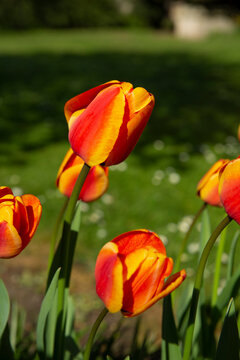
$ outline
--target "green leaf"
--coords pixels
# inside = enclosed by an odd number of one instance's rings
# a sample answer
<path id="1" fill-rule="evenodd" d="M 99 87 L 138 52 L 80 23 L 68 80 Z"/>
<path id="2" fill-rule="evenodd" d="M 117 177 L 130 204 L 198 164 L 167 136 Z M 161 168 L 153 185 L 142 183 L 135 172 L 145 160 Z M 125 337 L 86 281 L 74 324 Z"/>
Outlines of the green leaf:
<path id="1" fill-rule="evenodd" d="M 40 354 L 44 352 L 44 338 L 45 328 L 47 317 L 54 303 L 55 294 L 56 294 L 60 269 L 58 269 L 55 274 L 51 283 L 43 300 L 40 311 L 37 324 L 37 349 Z"/>
<path id="2" fill-rule="evenodd" d="M 211 235 L 211 230 L 209 214 L 207 207 L 204 212 L 202 214 L 201 228 L 200 237 L 200 242 L 199 257 L 200 257 L 207 242 Z"/>
<path id="3" fill-rule="evenodd" d="M 178 335 L 173 314 L 171 299 L 171 295 L 168 295 L 168 296 L 164 298 L 163 304 L 163 308 L 162 331 L 162 355 L 161 359 L 164 360 L 181 360 L 182 358 L 180 348 L 178 342 Z"/>
<path id="4" fill-rule="evenodd" d="M 232 277 L 227 281 L 226 285 L 220 294 L 217 299 L 216 305 L 216 309 L 219 311 L 220 315 L 222 311 L 227 304 L 230 298 L 235 296 L 238 290 L 239 290 L 240 282 L 240 267 L 239 267 Z"/>
<path id="5" fill-rule="evenodd" d="M 55 332 L 57 321 L 57 315 L 58 295 L 58 290 L 56 289 L 53 301 L 52 300 L 52 305 L 47 316 L 47 319 L 45 327 L 45 350 L 47 358 L 50 359 L 53 357 L 54 349 L 55 336 Z"/>
<path id="6" fill-rule="evenodd" d="M 216 356 L 215 360 L 224 360 L 228 359 L 235 360 L 239 360 L 239 337 L 237 323 L 233 298 L 231 298 L 228 307 L 225 318 L 217 349 Z"/>
<path id="7" fill-rule="evenodd" d="M 2 280 L 0 278 L 0 340 L 2 336 L 8 320 L 10 309 L 10 302 L 7 290 Z"/>
<path id="8" fill-rule="evenodd" d="M 79 202 L 76 206 L 76 208 L 73 220 L 71 226 L 71 230 L 76 232 L 78 233 L 80 229 L 81 219 L 81 203 L 79 200 Z"/>
<path id="9" fill-rule="evenodd" d="M 229 254 L 229 258 L 227 272 L 227 280 L 229 280 L 232 276 L 233 275 L 234 259 L 236 252 L 236 247 L 239 239 L 240 231 L 236 231 L 236 232 L 232 241 L 230 250 Z"/>

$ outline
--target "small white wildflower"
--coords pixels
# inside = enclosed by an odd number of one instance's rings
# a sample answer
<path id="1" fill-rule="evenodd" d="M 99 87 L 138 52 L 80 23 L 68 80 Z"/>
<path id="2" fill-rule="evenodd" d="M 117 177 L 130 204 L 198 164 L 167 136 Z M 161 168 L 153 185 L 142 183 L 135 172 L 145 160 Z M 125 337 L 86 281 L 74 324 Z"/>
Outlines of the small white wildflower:
<path id="1" fill-rule="evenodd" d="M 223 253 L 222 256 L 221 260 L 222 264 L 226 264 L 224 265 L 228 264 L 228 259 L 229 257 L 227 253 Z"/>
<path id="2" fill-rule="evenodd" d="M 169 223 L 168 225 L 167 223 L 167 230 L 172 233 L 178 232 L 177 231 L 178 229 L 177 224 L 173 223 Z"/>
<path id="3" fill-rule="evenodd" d="M 167 246 L 168 240 L 166 236 L 161 234 L 160 236 L 159 234 L 159 236 L 165 246 L 166 244 Z"/>
<path id="4" fill-rule="evenodd" d="M 102 210 L 99 209 L 95 210 L 91 215 L 90 213 L 89 220 L 92 223 L 96 223 L 100 221 L 103 217 L 104 216 L 104 212 Z"/>
<path id="5" fill-rule="evenodd" d="M 102 228 L 100 229 L 98 229 L 96 234 L 97 236 L 97 237 L 101 239 L 106 238 L 107 234 L 107 233 L 106 229 Z"/>
<path id="6" fill-rule="evenodd" d="M 155 142 L 154 140 L 153 146 L 155 149 L 159 151 L 163 149 L 164 147 L 164 142 L 160 140 L 156 140 Z"/>
<path id="7" fill-rule="evenodd" d="M 178 184 L 180 182 L 181 178 L 179 174 L 174 172 L 170 174 L 169 175 L 168 179 L 171 184 Z"/>
<path id="8" fill-rule="evenodd" d="M 187 162 L 188 161 L 190 157 L 188 153 L 186 152 L 182 152 L 180 153 L 179 154 L 179 160 L 182 162 Z"/>
<path id="9" fill-rule="evenodd" d="M 86 202 L 81 202 L 81 206 L 80 204 L 81 208 L 82 213 L 83 212 L 87 212 L 89 209 L 89 204 L 85 203 Z"/>
<path id="10" fill-rule="evenodd" d="M 215 162 L 216 160 L 216 156 L 213 152 L 209 151 L 205 153 L 204 152 L 204 157 L 206 161 L 206 162 L 211 163 Z"/>
<path id="11" fill-rule="evenodd" d="M 109 205 L 111 205 L 114 201 L 114 199 L 112 195 L 108 194 L 104 194 L 101 198 L 101 200 L 104 204 Z"/>
<path id="12" fill-rule="evenodd" d="M 186 271 L 188 277 L 190 277 L 194 276 L 195 272 L 196 271 L 192 268 L 187 268 Z"/>
<path id="13" fill-rule="evenodd" d="M 184 262 L 188 262 L 189 258 L 188 254 L 186 253 L 182 253 L 181 258 L 181 262 L 186 263 Z"/>
<path id="14" fill-rule="evenodd" d="M 199 245 L 200 247 L 199 243 L 192 243 L 188 245 L 187 249 L 190 254 L 194 254 L 198 253 L 199 249 Z"/>
<path id="15" fill-rule="evenodd" d="M 15 196 L 19 196 L 23 195 L 23 189 L 19 187 L 12 187 L 12 191 L 14 195 Z"/>

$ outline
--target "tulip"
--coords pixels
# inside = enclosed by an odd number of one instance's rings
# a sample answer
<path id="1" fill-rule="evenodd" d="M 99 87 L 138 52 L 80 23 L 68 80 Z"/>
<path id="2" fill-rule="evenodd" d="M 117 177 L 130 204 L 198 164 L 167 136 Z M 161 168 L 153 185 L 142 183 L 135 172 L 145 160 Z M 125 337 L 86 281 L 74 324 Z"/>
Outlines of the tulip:
<path id="1" fill-rule="evenodd" d="M 71 147 L 67 153 L 58 171 L 56 183 L 58 188 L 61 193 L 68 197 L 70 197 L 78 176 L 81 171 L 84 164 L 84 161 L 72 151 Z M 108 187 L 108 168 L 99 165 L 95 165 L 97 166 L 92 167 L 89 172 L 82 188 L 79 195 L 79 199 L 85 202 L 90 202 L 95 200 L 100 197 L 104 194 Z"/>
<path id="2" fill-rule="evenodd" d="M 10 258 L 17 255 L 28 245 L 36 230 L 40 220 L 42 209 L 39 199 L 33 195 L 28 194 L 21 196 L 14 196 L 10 188 L 3 186 L 0 189 L 0 258 Z"/>
<path id="3" fill-rule="evenodd" d="M 165 248 L 160 238 L 153 232 L 146 230 L 136 230 L 122 234 L 106 244 L 101 250 L 97 258 L 95 272 L 97 294 L 105 304 L 106 308 L 111 312 L 116 312 L 121 311 L 125 317 L 132 317 L 141 313 L 158 301 L 160 299 L 168 295 L 182 283 L 186 276 L 185 269 L 169 277 L 167 281 L 164 280 L 171 274 L 173 266 L 173 260 L 167 257 Z"/>
<path id="4" fill-rule="evenodd" d="M 204 202 L 209 204 L 213 206 L 216 206 L 220 207 L 222 206 L 218 191 L 219 183 L 219 173 L 221 169 L 224 165 L 228 163 L 229 160 L 225 159 L 220 159 L 210 168 L 206 174 L 202 177 L 197 186 L 197 194 Z"/>
<path id="5" fill-rule="evenodd" d="M 125 82 L 115 81 L 111 81 L 83 93 L 69 100 L 65 105 L 64 111 L 69 127 L 69 140 L 72 148 L 90 167 L 95 165 L 102 164 L 108 166 L 120 163 L 127 158 L 135 146 L 144 128 L 148 121 L 154 106 L 154 96 L 142 87 L 133 88 L 132 84 Z"/>
<path id="6" fill-rule="evenodd" d="M 219 175 L 219 192 L 221 201 L 227 214 L 239 224 L 240 224 L 240 156 L 238 158 L 228 162 L 222 169 Z"/>

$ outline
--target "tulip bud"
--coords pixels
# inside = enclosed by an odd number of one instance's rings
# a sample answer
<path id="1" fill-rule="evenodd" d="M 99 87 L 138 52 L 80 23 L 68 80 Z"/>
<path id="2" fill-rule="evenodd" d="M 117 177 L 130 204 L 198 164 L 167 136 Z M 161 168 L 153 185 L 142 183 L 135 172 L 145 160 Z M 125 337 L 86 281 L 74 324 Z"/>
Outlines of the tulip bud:
<path id="1" fill-rule="evenodd" d="M 165 248 L 161 240 L 155 233 L 145 230 L 135 230 L 123 234 L 109 242 L 102 248 L 98 256 L 95 269 L 96 287 L 97 294 L 103 301 L 110 312 L 114 312 L 121 311 L 125 317 L 132 317 L 141 313 L 151 306 L 160 299 L 168 295 L 182 283 L 186 276 L 185 269 L 171 276 L 165 281 L 172 271 L 173 265 L 172 259 L 167 257 Z"/>
<path id="2" fill-rule="evenodd" d="M 0 188 L 0 258 L 10 258 L 17 255 L 28 245 L 36 230 L 40 220 L 42 209 L 39 199 L 33 195 L 14 196 L 10 188 L 4 186 Z"/>
<path id="3" fill-rule="evenodd" d="M 218 191 L 219 183 L 219 173 L 221 169 L 224 165 L 228 163 L 229 159 L 220 159 L 210 168 L 206 174 L 202 177 L 197 186 L 197 194 L 202 200 L 210 205 L 215 206 L 221 207 L 222 206 Z"/>
<path id="4" fill-rule="evenodd" d="M 120 163 L 126 159 L 135 146 L 144 128 L 148 121 L 154 106 L 154 97 L 146 89 L 139 87 L 134 89 L 131 83 L 116 81 L 111 81 L 83 93 L 69 100 L 65 105 L 64 109 L 69 128 L 69 139 L 72 149 L 90 166 L 101 164 L 108 166 Z"/>
<path id="5" fill-rule="evenodd" d="M 81 171 L 84 164 L 84 161 L 72 151 L 71 147 L 65 156 L 63 161 L 59 169 L 57 176 L 56 183 L 58 188 L 61 193 L 68 197 L 70 197 L 77 179 Z M 108 187 L 108 168 L 99 165 L 95 165 L 97 166 L 92 167 L 89 172 L 79 195 L 79 200 L 86 202 L 90 202 L 95 200 L 102 196 L 106 191 Z"/>

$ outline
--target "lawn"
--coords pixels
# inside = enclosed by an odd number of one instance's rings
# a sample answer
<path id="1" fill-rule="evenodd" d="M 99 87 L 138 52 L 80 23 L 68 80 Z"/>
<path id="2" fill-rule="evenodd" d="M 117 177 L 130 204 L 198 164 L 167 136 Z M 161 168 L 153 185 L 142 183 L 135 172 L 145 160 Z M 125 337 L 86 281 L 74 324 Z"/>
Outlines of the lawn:
<path id="1" fill-rule="evenodd" d="M 229 35 L 215 35 L 207 39 L 196 42 L 179 40 L 172 36 L 151 31 L 96 30 L 52 31 L 39 31 L 0 34 L 0 76 L 1 80 L 0 97 L 0 169 L 1 185 L 11 186 L 16 193 L 32 193 L 40 197 L 43 207 L 42 221 L 33 242 L 47 245 L 59 209 L 64 201 L 55 186 L 56 173 L 65 153 L 68 148 L 67 127 L 63 112 L 64 103 L 73 96 L 94 86 L 112 79 L 128 81 L 137 86 L 143 86 L 155 95 L 156 105 L 151 118 L 139 142 L 133 152 L 125 162 L 110 169 L 110 181 L 109 190 L 103 198 L 94 203 L 83 206 L 81 242 L 78 246 L 77 262 L 92 267 L 97 253 L 104 243 L 123 232 L 139 228 L 151 229 L 164 237 L 169 256 L 175 258 L 189 218 L 201 207 L 201 202 L 195 195 L 197 182 L 215 160 L 221 157 L 237 157 L 240 147 L 236 135 L 239 122 L 240 106 L 239 96 L 240 90 L 240 32 Z M 209 209 L 213 227 L 225 215 L 222 209 Z M 198 243 L 200 233 L 196 229 L 192 236 L 192 242 Z M 190 264 L 194 255 L 189 251 Z M 237 227 L 232 223 L 231 228 Z"/>

